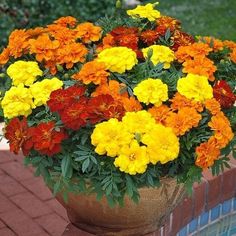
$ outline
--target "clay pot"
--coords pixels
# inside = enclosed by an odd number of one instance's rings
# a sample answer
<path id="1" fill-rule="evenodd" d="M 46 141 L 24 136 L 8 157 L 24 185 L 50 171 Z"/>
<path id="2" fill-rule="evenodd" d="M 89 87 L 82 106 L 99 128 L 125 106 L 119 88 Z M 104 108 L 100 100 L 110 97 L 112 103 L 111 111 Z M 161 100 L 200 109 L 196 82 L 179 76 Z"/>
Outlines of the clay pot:
<path id="1" fill-rule="evenodd" d="M 132 236 L 144 235 L 156 231 L 163 224 L 165 219 L 182 199 L 184 195 L 183 186 L 177 184 L 175 180 L 170 178 L 165 178 L 161 180 L 162 184 L 160 188 L 139 188 L 140 200 L 138 204 L 136 204 L 126 196 L 124 208 L 117 206 L 113 208 L 109 207 L 106 199 L 104 198 L 100 201 L 96 201 L 96 194 L 88 195 L 78 195 L 70 194 L 69 199 L 67 204 L 64 203 L 62 198 L 60 195 L 56 197 L 66 209 L 69 218 L 72 223 L 80 229 L 98 235 L 106 236 L 119 235 Z"/>

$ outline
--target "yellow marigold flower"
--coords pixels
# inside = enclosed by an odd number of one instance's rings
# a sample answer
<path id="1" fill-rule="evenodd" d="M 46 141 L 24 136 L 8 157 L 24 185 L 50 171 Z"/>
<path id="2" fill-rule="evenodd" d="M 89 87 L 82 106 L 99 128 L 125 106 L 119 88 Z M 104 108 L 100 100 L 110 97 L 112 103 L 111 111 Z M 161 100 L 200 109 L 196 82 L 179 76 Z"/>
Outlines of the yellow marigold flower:
<path id="1" fill-rule="evenodd" d="M 163 103 L 162 102 L 167 100 L 168 98 L 168 86 L 161 81 L 160 79 L 155 79 L 149 78 L 140 82 L 134 89 L 134 95 L 136 95 L 139 101 L 145 103 L 146 105 L 151 104 L 149 103 L 156 105 L 154 106 L 159 106 Z"/>
<path id="2" fill-rule="evenodd" d="M 120 155 L 115 159 L 114 164 L 114 165 L 120 169 L 120 171 L 127 173 L 131 175 L 140 174 L 145 172 L 147 168 L 147 164 L 149 163 L 149 158 L 147 154 L 146 153 L 146 147 L 144 146 L 140 146 L 136 140 L 133 140 L 130 145 L 127 145 L 121 148 Z"/>
<path id="3" fill-rule="evenodd" d="M 142 49 L 143 54 L 146 59 L 148 56 L 149 51 L 153 51 L 152 52 L 151 60 L 154 65 L 156 65 L 159 63 L 163 63 L 164 65 L 164 69 L 166 69 L 170 68 L 170 63 L 174 61 L 175 60 L 175 56 L 174 53 L 169 47 L 161 45 L 153 45 L 146 48 Z"/>
<path id="4" fill-rule="evenodd" d="M 214 98 L 213 97 L 213 90 L 210 84 L 209 85 L 208 79 L 207 77 L 193 74 L 188 74 L 187 76 L 179 79 L 177 83 L 177 91 L 182 95 L 183 95 L 189 99 L 192 99 L 196 101 L 204 102 L 208 99 Z"/>
<path id="5" fill-rule="evenodd" d="M 43 72 L 39 67 L 37 62 L 31 61 L 25 61 L 19 60 L 9 66 L 7 70 L 7 73 L 12 80 L 13 85 L 17 86 L 18 85 L 21 83 L 22 83 L 27 86 L 33 84 L 36 79 L 37 76 L 42 76 Z"/>
<path id="6" fill-rule="evenodd" d="M 129 132 L 137 135 L 138 136 L 150 131 L 156 123 L 155 120 L 150 113 L 145 110 L 140 110 L 142 111 L 134 112 L 127 112 L 123 118 L 122 117 L 122 122 L 124 126 Z"/>
<path id="7" fill-rule="evenodd" d="M 131 10 L 127 10 L 127 14 L 134 18 L 146 18 L 150 21 L 154 21 L 159 18 L 161 17 L 161 15 L 159 11 L 154 9 L 155 5 L 156 5 L 159 3 L 157 2 L 154 4 L 149 3 L 144 6 L 140 6 L 140 5 L 135 8 L 136 9 Z"/>
<path id="8" fill-rule="evenodd" d="M 141 141 L 143 143 L 147 145 L 147 152 L 149 156 L 151 164 L 155 164 L 159 161 L 162 165 L 177 158 L 179 153 L 179 141 L 177 137 L 171 128 L 168 128 L 160 124 L 155 124 L 157 125 L 153 126 L 152 130 L 144 135 Z"/>
<path id="9" fill-rule="evenodd" d="M 36 106 L 40 106 L 44 104 L 46 104 L 50 97 L 51 92 L 55 90 L 59 89 L 63 86 L 63 82 L 57 78 L 55 77 L 51 79 L 44 79 L 43 81 L 37 82 L 30 87 L 30 90 L 34 99 L 34 103 Z"/>
<path id="10" fill-rule="evenodd" d="M 107 156 L 114 157 L 120 154 L 120 150 L 122 146 L 127 145 L 129 145 L 133 137 L 133 135 L 127 132 L 121 122 L 114 118 L 113 118 L 108 121 L 97 124 L 91 136 L 91 142 L 95 147 L 96 145 L 95 152 L 100 155 L 104 155 L 106 154 Z"/>
<path id="11" fill-rule="evenodd" d="M 132 49 L 125 47 L 114 47 L 112 48 L 107 48 L 102 51 L 98 54 L 98 58 L 97 60 L 104 63 L 107 70 L 109 70 L 112 72 L 124 73 L 127 70 L 131 70 L 134 66 L 134 65 L 138 63 L 137 56 L 136 58 L 136 54 Z"/>
<path id="12" fill-rule="evenodd" d="M 5 117 L 10 119 L 14 117 L 21 116 L 27 116 L 31 113 L 33 108 L 35 108 L 30 90 L 27 88 L 25 88 L 23 84 L 20 84 L 16 87 L 12 87 L 6 92 L 4 97 L 1 103 Z"/>

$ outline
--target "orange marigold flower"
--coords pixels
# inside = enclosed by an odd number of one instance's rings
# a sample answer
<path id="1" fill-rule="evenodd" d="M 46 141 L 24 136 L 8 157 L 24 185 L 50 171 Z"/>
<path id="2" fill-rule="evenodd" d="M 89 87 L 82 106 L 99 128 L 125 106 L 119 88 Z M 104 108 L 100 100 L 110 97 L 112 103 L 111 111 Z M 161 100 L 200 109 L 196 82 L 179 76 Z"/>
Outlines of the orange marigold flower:
<path id="1" fill-rule="evenodd" d="M 159 26 L 165 27 L 166 30 L 169 29 L 172 31 L 177 30 L 175 29 L 179 29 L 181 28 L 181 24 L 179 20 L 176 19 L 169 16 L 162 16 L 156 20 L 156 22 L 158 26 L 157 27 L 157 31 Z"/>
<path id="2" fill-rule="evenodd" d="M 21 57 L 24 54 L 28 51 L 29 44 L 28 43 L 28 37 L 29 37 L 25 30 L 15 30 L 10 34 L 9 39 L 8 47 L 10 56 L 12 56 L 15 58 Z"/>
<path id="3" fill-rule="evenodd" d="M 110 34 L 108 34 L 103 38 L 102 43 L 103 44 L 98 45 L 97 50 L 97 52 L 101 52 L 103 50 L 107 48 L 109 48 L 113 46 L 115 46 L 115 42 L 114 37 Z"/>
<path id="4" fill-rule="evenodd" d="M 64 27 L 60 25 L 52 24 L 47 26 L 47 30 L 49 31 L 50 35 L 52 35 L 54 38 L 60 42 L 60 44 L 66 44 L 76 42 L 76 32 L 74 30 Z"/>
<path id="5" fill-rule="evenodd" d="M 230 126 L 230 123 L 228 119 L 224 114 L 223 112 L 219 112 L 214 116 L 212 116 L 211 120 L 208 124 L 208 125 L 214 132 L 214 137 L 216 140 L 217 147 L 218 147 L 221 149 L 227 146 L 234 136 L 234 134 Z"/>
<path id="6" fill-rule="evenodd" d="M 223 42 L 221 40 L 217 39 L 216 39 L 213 37 L 201 37 L 200 40 L 201 41 L 208 44 L 213 50 L 214 51 L 218 51 L 223 50 L 224 46 Z"/>
<path id="7" fill-rule="evenodd" d="M 217 69 L 217 67 L 215 66 L 213 61 L 204 56 L 198 56 L 193 59 L 188 60 L 183 63 L 183 71 L 184 73 L 188 73 L 200 75 L 208 77 L 208 78 L 210 81 L 214 81 L 215 80 L 214 73 Z"/>
<path id="8" fill-rule="evenodd" d="M 203 107 L 201 103 L 193 100 L 189 99 L 177 92 L 171 100 L 172 104 L 171 105 L 171 109 L 174 110 L 181 110 L 183 108 L 187 107 L 196 109 L 198 112 L 202 112 L 203 111 Z"/>
<path id="9" fill-rule="evenodd" d="M 95 61 L 91 61 L 84 64 L 80 71 L 72 76 L 72 78 L 76 80 L 80 80 L 85 84 L 93 83 L 97 85 L 100 84 L 105 83 L 107 80 L 108 75 L 109 77 L 109 72 L 106 71 L 104 63 Z"/>
<path id="10" fill-rule="evenodd" d="M 159 36 L 158 32 L 157 32 L 154 30 L 146 30 L 142 32 L 140 36 L 140 39 L 149 46 L 155 43 L 155 40 L 156 42 L 159 38 Z"/>
<path id="11" fill-rule="evenodd" d="M 33 128 L 32 129 L 32 140 L 34 147 L 35 150 L 42 154 L 49 155 L 47 156 L 52 156 L 60 152 L 61 150 L 61 142 L 68 137 L 64 130 L 59 128 L 55 129 L 55 121 L 51 121 L 46 123 L 41 123 L 37 126 Z"/>
<path id="12" fill-rule="evenodd" d="M 236 62 L 236 46 L 231 53 L 230 56 L 231 62 L 232 60 L 235 64 Z"/>
<path id="13" fill-rule="evenodd" d="M 21 148 L 25 156 L 26 155 L 28 154 L 28 150 L 26 148 L 26 142 L 28 138 L 28 126 L 26 118 L 25 117 L 21 120 L 18 119 L 20 118 L 14 118 L 10 121 L 6 127 L 5 134 L 6 139 L 9 141 L 10 149 L 10 151 L 15 152 L 13 153 L 18 154 Z"/>
<path id="14" fill-rule="evenodd" d="M 224 40 L 226 41 L 223 41 L 223 45 L 227 47 L 232 50 L 236 48 L 236 42 L 228 40 Z"/>
<path id="15" fill-rule="evenodd" d="M 95 42 L 99 40 L 101 36 L 101 32 L 102 30 L 99 26 L 95 26 L 94 24 L 87 22 L 80 24 L 76 27 L 76 36 L 82 40 L 82 42 L 86 43 Z"/>
<path id="16" fill-rule="evenodd" d="M 54 21 L 54 23 L 60 25 L 64 27 L 75 27 L 75 26 L 77 23 L 77 19 L 71 16 L 67 16 L 65 17 L 61 17 L 58 19 Z"/>
<path id="17" fill-rule="evenodd" d="M 30 53 L 32 54 L 36 54 L 36 60 L 40 62 L 41 62 L 44 60 L 48 61 L 54 59 L 55 53 L 55 51 L 59 48 L 60 44 L 58 40 L 51 40 L 49 36 L 50 35 L 44 34 L 42 35 L 41 35 L 36 39 L 31 39 L 29 40 L 30 48 Z"/>
<path id="18" fill-rule="evenodd" d="M 151 114 L 155 119 L 157 123 L 160 123 L 164 125 L 165 127 L 166 123 L 165 122 L 167 118 L 170 114 L 171 113 L 172 113 L 170 108 L 166 105 L 162 104 L 161 106 L 157 107 L 155 107 L 155 106 L 149 109 L 148 110 L 149 114 L 150 112 Z"/>
<path id="19" fill-rule="evenodd" d="M 5 64 L 9 61 L 10 57 L 10 52 L 8 48 L 4 48 L 4 49 L 0 55 L 0 65 L 4 65 Z"/>
<path id="20" fill-rule="evenodd" d="M 176 52 L 175 55 L 179 62 L 183 62 L 190 59 L 194 58 L 198 56 L 207 56 L 212 50 L 208 44 L 200 42 L 197 42 L 187 46 L 180 46 Z"/>
<path id="21" fill-rule="evenodd" d="M 185 107 L 187 108 L 183 108 L 176 113 L 173 112 L 169 114 L 167 118 L 165 123 L 167 127 L 171 127 L 176 135 L 179 136 L 183 135 L 192 128 L 195 127 L 197 127 L 201 119 L 201 115 L 193 108 L 191 108 Z"/>
<path id="22" fill-rule="evenodd" d="M 85 58 L 88 52 L 88 50 L 83 44 L 79 43 L 69 43 L 71 44 L 67 44 L 62 47 L 59 48 L 57 52 L 59 56 L 58 55 L 57 61 L 58 59 L 58 64 L 66 64 L 66 68 L 69 69 L 73 67 L 74 63 L 80 62 L 84 62 L 85 60 Z"/>
<path id="23" fill-rule="evenodd" d="M 205 104 L 206 109 L 209 110 L 212 115 L 215 115 L 221 111 L 221 107 L 219 102 L 214 98 L 206 100 L 204 106 Z"/>
<path id="24" fill-rule="evenodd" d="M 193 37 L 193 36 L 179 30 L 177 30 L 174 32 L 174 36 L 173 34 L 172 39 L 174 43 L 172 47 L 171 46 L 172 50 L 177 51 L 180 46 L 187 46 L 193 44 L 195 41 Z"/>
<path id="25" fill-rule="evenodd" d="M 121 101 L 123 104 L 124 108 L 126 112 L 131 112 L 135 111 L 136 112 L 142 110 L 142 107 L 139 101 L 133 97 L 128 98 L 126 97 L 121 97 Z"/>
<path id="26" fill-rule="evenodd" d="M 204 169 L 210 167 L 214 164 L 214 161 L 218 159 L 220 155 L 220 149 L 216 147 L 216 144 L 214 139 L 210 139 L 206 142 L 202 143 L 196 148 L 196 152 L 197 158 L 195 162 L 195 165 L 199 167 Z"/>
<path id="27" fill-rule="evenodd" d="M 35 38 L 44 33 L 47 33 L 48 32 L 46 28 L 41 27 L 37 27 L 33 29 L 30 29 L 26 30 L 26 34 L 30 37 L 28 38 Z"/>

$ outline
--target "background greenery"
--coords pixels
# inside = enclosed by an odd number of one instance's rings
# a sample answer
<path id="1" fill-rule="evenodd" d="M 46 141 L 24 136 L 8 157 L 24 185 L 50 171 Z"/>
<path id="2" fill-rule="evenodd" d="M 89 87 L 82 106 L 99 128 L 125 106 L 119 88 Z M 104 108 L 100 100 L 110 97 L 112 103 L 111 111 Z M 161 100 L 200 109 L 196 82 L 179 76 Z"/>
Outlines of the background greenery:
<path id="1" fill-rule="evenodd" d="M 14 28 L 23 28 L 48 24 L 60 16 L 71 15 L 83 20 L 87 20 L 94 21 L 106 14 L 111 15 L 113 12 L 116 0 L 0 0 L 0 48 L 4 46 L 7 42 L 7 37 Z M 185 31 L 189 32 L 195 35 L 211 35 L 223 39 L 227 39 L 236 40 L 236 19 L 235 15 L 236 9 L 236 1 L 234 0 L 181 0 L 159 0 L 160 3 L 159 8 L 163 14 L 166 14 L 182 20 Z M 156 2 L 156 0 L 152 1 L 147 1 L 143 0 L 142 2 Z"/>

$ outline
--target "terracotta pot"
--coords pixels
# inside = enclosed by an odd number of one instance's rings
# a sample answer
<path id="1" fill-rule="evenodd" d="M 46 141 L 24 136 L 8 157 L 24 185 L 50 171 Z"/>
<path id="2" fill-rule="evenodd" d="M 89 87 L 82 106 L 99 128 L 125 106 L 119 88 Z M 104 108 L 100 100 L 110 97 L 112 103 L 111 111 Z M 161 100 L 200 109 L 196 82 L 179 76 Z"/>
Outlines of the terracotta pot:
<path id="1" fill-rule="evenodd" d="M 124 208 L 117 206 L 113 208 L 109 207 L 106 199 L 104 197 L 99 203 L 96 199 L 96 194 L 88 195 L 78 195 L 70 194 L 69 197 L 68 204 L 65 204 L 60 195 L 56 197 L 62 205 L 66 208 L 68 216 L 71 222 L 79 228 L 85 231 L 99 235 L 105 236 L 112 235 L 118 236 L 119 235 L 132 236 L 144 235 L 156 231 L 163 223 L 165 219 L 182 199 L 184 195 L 184 190 L 182 185 L 178 185 L 174 179 L 166 178 L 162 179 L 162 187 L 158 188 L 139 188 L 140 200 L 138 204 L 136 204 L 126 196 Z"/>

